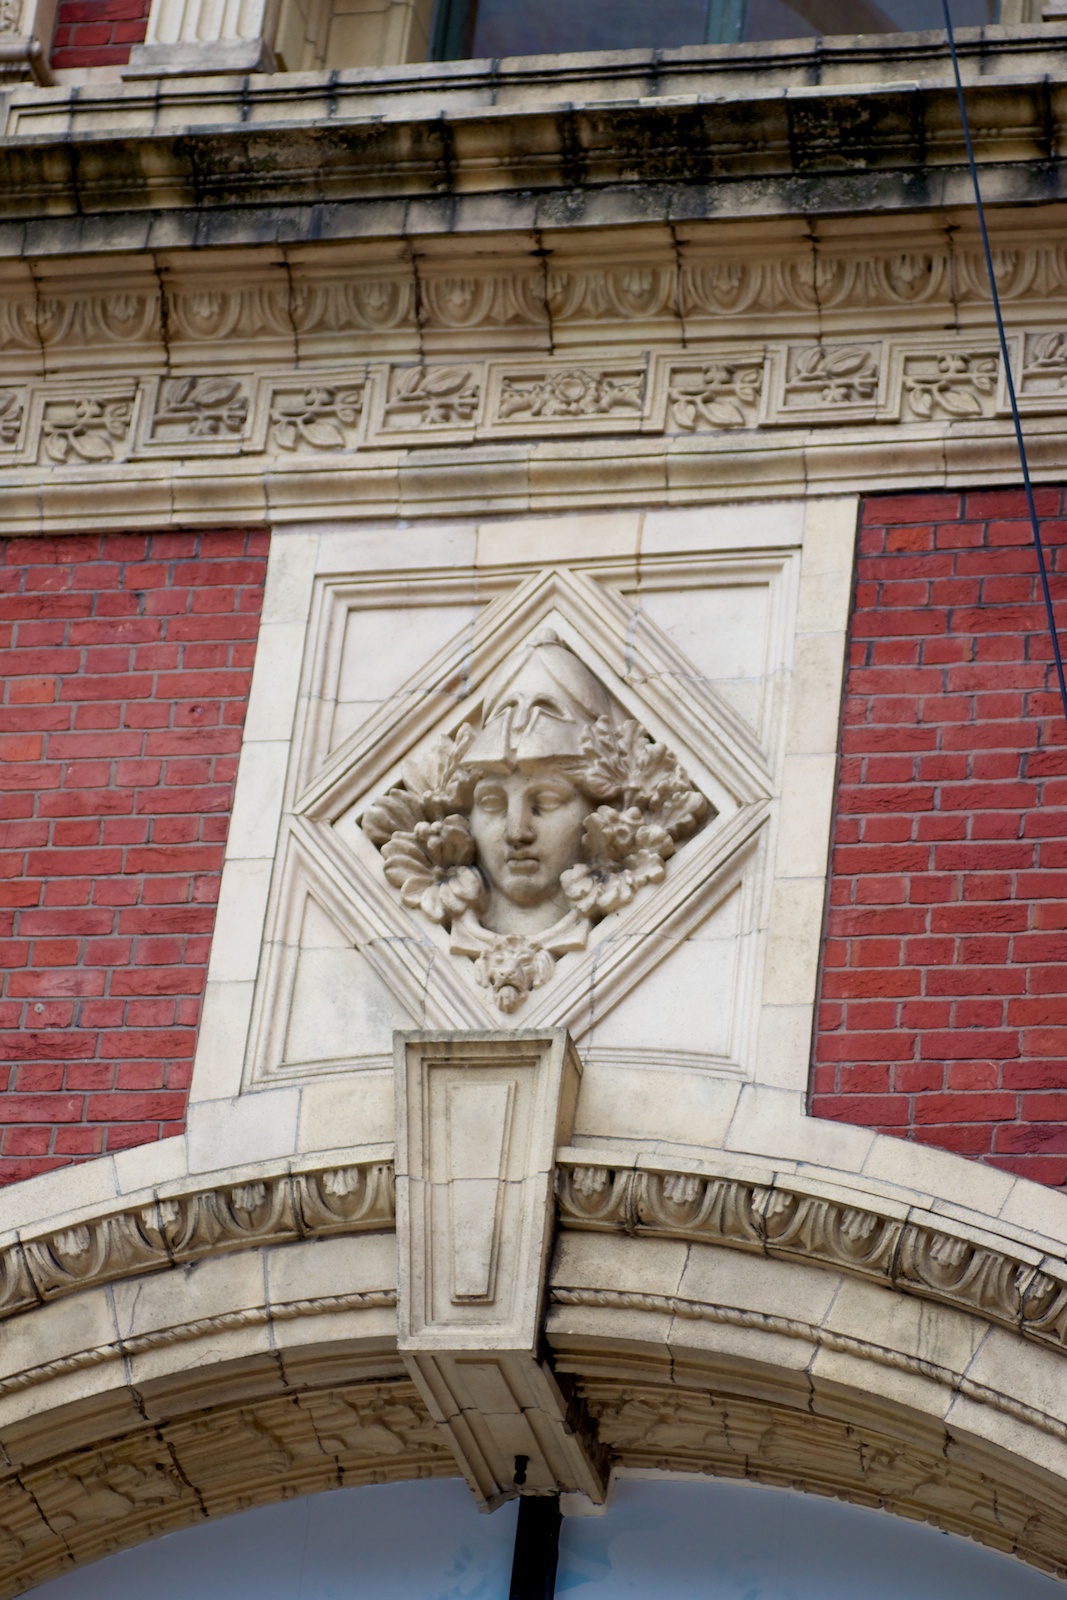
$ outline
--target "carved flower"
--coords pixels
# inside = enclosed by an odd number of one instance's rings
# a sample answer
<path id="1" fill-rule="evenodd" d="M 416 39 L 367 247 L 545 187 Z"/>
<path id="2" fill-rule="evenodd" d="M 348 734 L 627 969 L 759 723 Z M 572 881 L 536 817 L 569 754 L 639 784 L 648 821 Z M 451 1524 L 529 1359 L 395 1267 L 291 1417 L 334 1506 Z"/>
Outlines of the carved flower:
<path id="1" fill-rule="evenodd" d="M 586 821 L 582 840 L 589 860 L 565 871 L 559 881 L 568 900 L 586 917 L 604 916 L 630 902 L 639 887 L 662 880 L 665 871 L 664 862 L 674 852 L 674 842 L 669 832 L 658 824 L 646 822 L 643 812 L 635 806 L 621 812 L 610 806 L 600 806 Z"/>
<path id="2" fill-rule="evenodd" d="M 554 377 L 547 386 L 550 392 L 547 404 L 548 414 L 580 415 L 593 408 L 595 397 L 595 384 L 591 375 L 580 370 L 572 370 Z"/>
<path id="3" fill-rule="evenodd" d="M 450 815 L 439 821 L 418 823 L 412 831 L 396 833 L 382 848 L 386 878 L 400 890 L 403 903 L 411 909 L 419 908 L 434 922 L 445 923 L 482 902 L 485 891 L 484 881 L 474 864 L 475 849 L 466 818 L 459 815 Z"/>
<path id="4" fill-rule="evenodd" d="M 513 1013 L 524 1001 L 531 990 L 544 984 L 552 975 L 556 963 L 547 951 L 536 947 L 519 934 L 498 935 L 475 962 L 475 974 L 480 984 L 493 990 L 497 1005 L 507 1014 Z"/>
<path id="5" fill-rule="evenodd" d="M 465 723 L 453 738 L 442 736 L 421 757 L 408 760 L 402 771 L 402 782 L 368 807 L 360 823 L 371 841 L 382 848 L 397 835 L 412 833 L 421 822 L 439 820 L 467 807 L 473 785 L 471 774 L 462 764 L 462 758 L 474 735 L 474 729 Z"/>

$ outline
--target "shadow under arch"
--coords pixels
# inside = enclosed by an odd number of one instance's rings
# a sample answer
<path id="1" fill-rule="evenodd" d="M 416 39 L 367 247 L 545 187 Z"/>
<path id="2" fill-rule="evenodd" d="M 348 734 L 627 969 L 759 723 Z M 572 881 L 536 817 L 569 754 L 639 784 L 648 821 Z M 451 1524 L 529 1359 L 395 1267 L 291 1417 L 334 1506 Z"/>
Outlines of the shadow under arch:
<path id="1" fill-rule="evenodd" d="M 860 1593 L 874 1600 L 942 1600 L 945 1594 L 965 1594 L 972 1600 L 1052 1600 L 1063 1592 L 1056 1582 L 1003 1556 L 913 1522 L 807 1495 L 718 1479 L 640 1474 L 620 1477 L 604 1515 L 564 1518 L 555 1591 L 560 1598 L 579 1592 L 588 1600 L 623 1600 L 636 1594 L 668 1594 L 678 1600 L 852 1600 Z M 514 1504 L 480 1517 L 462 1482 L 437 1480 L 334 1491 L 263 1507 L 142 1544 L 48 1582 L 38 1592 L 42 1600 L 96 1600 L 103 1591 L 113 1600 L 185 1600 L 189 1594 L 223 1594 L 239 1600 L 329 1600 L 354 1590 L 385 1600 L 497 1600 L 508 1593 L 516 1524 Z"/>

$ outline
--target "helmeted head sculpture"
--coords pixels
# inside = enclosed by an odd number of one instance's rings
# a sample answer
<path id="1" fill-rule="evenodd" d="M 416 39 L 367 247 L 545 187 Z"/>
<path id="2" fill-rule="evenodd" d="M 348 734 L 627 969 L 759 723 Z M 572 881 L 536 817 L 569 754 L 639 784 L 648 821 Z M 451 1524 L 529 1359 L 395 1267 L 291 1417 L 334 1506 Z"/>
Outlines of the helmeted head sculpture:
<path id="1" fill-rule="evenodd" d="M 642 886 L 660 881 L 676 845 L 702 825 L 710 809 L 671 753 L 634 721 L 621 717 L 603 684 L 555 633 L 544 629 L 511 657 L 487 684 L 480 725 L 463 724 L 454 738 L 439 739 L 425 760 L 407 764 L 400 784 L 367 810 L 361 825 L 382 851 L 387 879 L 399 890 L 403 904 L 452 929 L 451 951 L 474 959 L 476 975 L 505 1012 L 513 1012 L 552 975 L 558 956 L 585 945 L 592 923 L 629 903 Z"/>

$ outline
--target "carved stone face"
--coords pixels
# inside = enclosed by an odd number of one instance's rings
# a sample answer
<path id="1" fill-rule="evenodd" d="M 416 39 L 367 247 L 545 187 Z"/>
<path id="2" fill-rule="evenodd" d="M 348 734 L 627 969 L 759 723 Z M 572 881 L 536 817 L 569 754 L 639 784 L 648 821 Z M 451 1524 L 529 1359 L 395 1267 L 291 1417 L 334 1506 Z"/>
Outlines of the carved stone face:
<path id="1" fill-rule="evenodd" d="M 481 725 L 467 722 L 404 765 L 401 782 L 368 807 L 361 820 L 364 831 L 382 852 L 386 880 L 397 890 L 403 905 L 450 930 L 450 952 L 473 960 L 476 982 L 492 991 L 497 1007 L 509 1014 L 522 1005 L 530 992 L 551 980 L 557 959 L 583 948 L 593 924 L 629 905 L 640 891 L 663 880 L 676 847 L 703 824 L 710 808 L 674 756 L 635 721 L 626 718 L 591 670 L 552 631 L 543 631 L 509 657 L 486 689 Z"/>
<path id="2" fill-rule="evenodd" d="M 470 816 L 470 829 L 480 865 L 490 887 L 489 907 L 481 920 L 494 932 L 531 934 L 544 931 L 566 914 L 569 908 L 560 886 L 561 874 L 580 860 L 583 827 L 591 809 L 590 802 L 564 772 L 550 768 L 532 773 L 519 770 L 481 777 L 475 786 Z"/>

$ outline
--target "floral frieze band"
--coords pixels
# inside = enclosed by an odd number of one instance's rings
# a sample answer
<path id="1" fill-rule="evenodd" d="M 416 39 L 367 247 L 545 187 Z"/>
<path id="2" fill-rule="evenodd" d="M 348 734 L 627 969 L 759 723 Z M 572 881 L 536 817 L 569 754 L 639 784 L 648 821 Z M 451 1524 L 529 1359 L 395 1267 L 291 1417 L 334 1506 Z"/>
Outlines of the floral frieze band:
<path id="1" fill-rule="evenodd" d="M 321 458 L 374 450 L 560 435 L 711 435 L 784 428 L 965 424 L 1008 416 L 1004 373 L 996 343 L 969 336 L 901 336 L 841 342 L 716 342 L 684 355 L 652 350 L 636 358 L 390 362 L 346 366 L 197 373 L 166 379 L 136 375 L 103 380 L 50 378 L 9 384 L 0 390 L 0 464 L 84 467 L 162 458 L 265 456 L 286 467 L 299 458 Z M 1067 334 L 1057 331 L 1012 334 L 1012 362 L 1021 409 L 1037 413 L 1067 412 Z"/>

